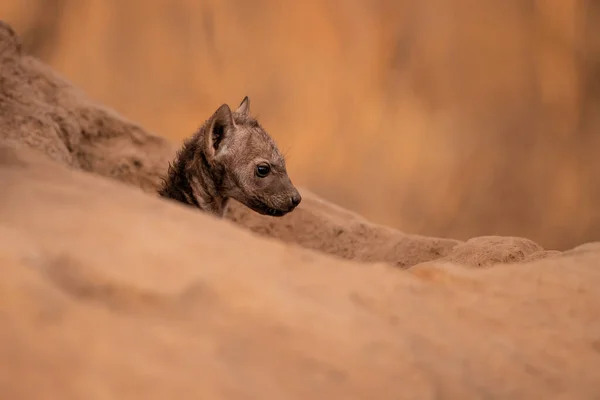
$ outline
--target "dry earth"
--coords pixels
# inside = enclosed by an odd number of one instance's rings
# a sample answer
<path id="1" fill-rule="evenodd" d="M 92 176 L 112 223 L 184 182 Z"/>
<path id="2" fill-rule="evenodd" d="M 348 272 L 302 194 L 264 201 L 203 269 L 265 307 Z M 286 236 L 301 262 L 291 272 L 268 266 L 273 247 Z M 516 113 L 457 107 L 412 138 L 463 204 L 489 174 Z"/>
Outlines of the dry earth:
<path id="1" fill-rule="evenodd" d="M 96 103 L 43 63 L 21 53 L 18 39 L 7 24 L 0 24 L 0 310 L 1 398 L 14 399 L 163 399 L 167 398 L 250 399 L 437 399 L 441 398 L 590 399 L 600 398 L 600 243 L 589 243 L 564 252 L 547 251 L 527 238 L 481 236 L 467 241 L 413 236 L 371 222 L 303 190 L 304 202 L 290 215 L 280 219 L 258 216 L 236 203 L 224 221 L 158 198 L 153 192 L 176 146 Z"/>

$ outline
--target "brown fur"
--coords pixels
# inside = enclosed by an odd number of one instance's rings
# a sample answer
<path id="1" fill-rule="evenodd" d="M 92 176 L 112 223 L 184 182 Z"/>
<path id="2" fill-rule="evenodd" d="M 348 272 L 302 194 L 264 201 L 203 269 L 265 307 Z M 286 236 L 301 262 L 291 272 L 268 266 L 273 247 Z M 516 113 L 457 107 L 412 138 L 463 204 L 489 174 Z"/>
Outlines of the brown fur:
<path id="1" fill-rule="evenodd" d="M 301 196 L 288 177 L 284 158 L 273 140 L 255 119 L 249 115 L 249 100 L 246 96 L 236 111 L 232 112 L 228 105 L 224 104 L 208 119 L 192 137 L 188 138 L 171 165 L 158 195 L 207 211 L 220 217 L 225 213 L 228 200 L 232 198 L 259 213 L 274 216 L 282 216 L 293 210 L 301 202 Z"/>

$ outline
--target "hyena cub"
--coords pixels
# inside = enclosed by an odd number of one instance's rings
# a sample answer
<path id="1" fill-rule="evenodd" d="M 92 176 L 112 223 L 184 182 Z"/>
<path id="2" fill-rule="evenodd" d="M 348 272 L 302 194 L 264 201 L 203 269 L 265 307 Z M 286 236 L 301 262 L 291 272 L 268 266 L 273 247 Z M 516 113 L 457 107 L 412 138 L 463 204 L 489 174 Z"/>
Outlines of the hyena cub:
<path id="1" fill-rule="evenodd" d="M 271 138 L 256 120 L 249 113 L 250 102 L 247 95 L 233 113 L 227 104 L 221 105 L 216 111 L 199 129 L 195 134 L 186 140 L 169 169 L 162 187 L 158 192 L 161 197 L 169 198 L 222 217 L 225 211 L 229 199 L 233 198 L 258 213 L 278 217 L 291 212 L 301 201 L 301 196 L 288 177 L 284 158 Z"/>

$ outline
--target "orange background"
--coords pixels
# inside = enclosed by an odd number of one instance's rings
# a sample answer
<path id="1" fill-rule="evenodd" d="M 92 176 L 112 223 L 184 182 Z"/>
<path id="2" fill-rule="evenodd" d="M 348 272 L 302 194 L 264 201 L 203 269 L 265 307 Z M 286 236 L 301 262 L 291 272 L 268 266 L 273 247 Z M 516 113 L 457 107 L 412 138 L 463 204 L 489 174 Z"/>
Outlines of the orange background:
<path id="1" fill-rule="evenodd" d="M 178 141 L 191 134 L 222 102 L 235 106 L 249 94 L 253 111 L 286 153 L 292 180 L 341 205 L 357 211 L 372 220 L 407 232 L 464 239 L 482 234 L 527 236 L 548 248 L 562 249 L 600 238 L 600 2 L 578 0 L 504 0 L 308 0 L 300 1 L 190 0 L 2 0 L 0 15 L 22 35 L 26 49 L 46 62 L 94 98 L 155 133 Z"/>

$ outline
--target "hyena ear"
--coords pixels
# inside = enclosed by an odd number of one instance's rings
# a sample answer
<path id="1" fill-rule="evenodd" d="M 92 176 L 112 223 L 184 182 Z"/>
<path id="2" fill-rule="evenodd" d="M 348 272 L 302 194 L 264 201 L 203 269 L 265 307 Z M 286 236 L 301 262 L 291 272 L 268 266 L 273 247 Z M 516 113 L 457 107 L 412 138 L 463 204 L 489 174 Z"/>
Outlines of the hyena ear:
<path id="1" fill-rule="evenodd" d="M 238 113 L 246 115 L 249 113 L 250 107 L 250 101 L 248 97 L 249 96 L 245 96 L 241 103 L 236 111 Z"/>
<path id="2" fill-rule="evenodd" d="M 218 153 L 223 150 L 223 139 L 228 135 L 232 133 L 234 128 L 234 123 L 231 110 L 227 104 L 222 104 L 211 117 L 208 125 L 208 129 L 205 135 L 205 147 L 206 153 L 209 158 L 213 157 Z"/>

